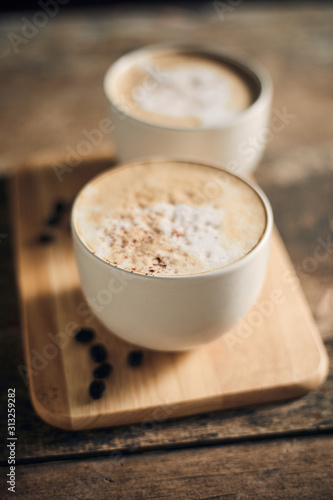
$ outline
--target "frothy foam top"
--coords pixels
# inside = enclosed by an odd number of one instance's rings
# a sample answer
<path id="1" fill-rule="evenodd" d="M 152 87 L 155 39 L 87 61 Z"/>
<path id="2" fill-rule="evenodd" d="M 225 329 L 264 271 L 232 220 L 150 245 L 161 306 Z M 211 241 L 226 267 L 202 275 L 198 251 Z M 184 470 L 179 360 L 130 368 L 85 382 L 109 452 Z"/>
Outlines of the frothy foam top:
<path id="1" fill-rule="evenodd" d="M 184 127 L 212 127 L 224 125 L 253 102 L 253 95 L 249 86 L 236 70 L 212 58 L 176 52 L 147 56 L 122 72 L 111 84 L 108 92 L 115 102 L 128 113 L 138 118 L 160 124 Z"/>
<path id="2" fill-rule="evenodd" d="M 76 205 L 74 221 L 79 234 L 88 247 L 101 258 L 124 269 L 147 274 L 168 276 L 196 274 L 224 267 L 240 259 L 255 247 L 263 234 L 266 224 L 266 213 L 263 203 L 255 191 L 246 183 L 230 174 L 210 167 L 182 162 L 162 162 L 148 163 L 112 170 L 88 184 L 81 192 Z"/>

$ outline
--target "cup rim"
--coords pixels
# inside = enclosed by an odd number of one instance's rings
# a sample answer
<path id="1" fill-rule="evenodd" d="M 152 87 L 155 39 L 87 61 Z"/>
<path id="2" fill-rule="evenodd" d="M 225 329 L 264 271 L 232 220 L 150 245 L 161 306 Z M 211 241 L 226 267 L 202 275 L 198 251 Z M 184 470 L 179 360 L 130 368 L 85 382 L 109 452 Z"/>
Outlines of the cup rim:
<path id="1" fill-rule="evenodd" d="M 274 219 L 271 205 L 266 195 L 260 187 L 246 177 L 233 173 L 210 162 L 194 161 L 196 160 L 169 156 L 149 156 L 127 162 L 123 162 L 98 174 L 88 181 L 79 191 L 74 201 L 71 214 L 71 222 L 72 234 L 86 251 L 105 265 L 112 269 L 124 272 L 130 275 L 148 279 L 162 280 L 169 279 L 175 280 L 190 279 L 200 279 L 200 277 L 207 277 L 216 276 L 220 274 L 227 274 L 247 264 L 260 250 L 263 246 L 267 244 L 272 232 Z M 148 274 L 136 271 L 132 271 L 114 264 L 104 259 L 98 255 L 89 247 L 80 234 L 76 225 L 75 214 L 77 205 L 81 194 L 88 185 L 96 182 L 105 176 L 111 175 L 121 169 L 134 167 L 132 166 L 154 162 L 172 162 L 192 164 L 209 167 L 240 179 L 253 189 L 259 197 L 264 206 L 266 217 L 266 225 L 262 235 L 256 245 L 246 254 L 230 264 L 216 269 L 199 273 L 182 275 L 160 275 Z"/>
<path id="2" fill-rule="evenodd" d="M 172 42 L 166 43 L 147 45 L 135 50 L 128 52 L 121 56 L 109 66 L 104 76 L 103 85 L 104 96 L 116 113 L 118 113 L 135 122 L 148 126 L 171 131 L 201 132 L 206 131 L 230 129 L 249 119 L 263 108 L 269 105 L 271 101 L 273 89 L 272 81 L 266 70 L 258 63 L 247 57 L 234 54 L 232 51 L 227 52 L 221 51 L 215 46 L 205 44 L 200 45 Z M 244 110 L 236 114 L 224 124 L 211 126 L 188 127 L 173 125 L 166 125 L 139 118 L 128 113 L 116 103 L 108 91 L 108 82 L 112 80 L 115 76 L 120 67 L 131 64 L 133 60 L 150 51 L 157 53 L 169 52 L 173 50 L 177 50 L 188 53 L 217 58 L 226 63 L 233 66 L 242 71 L 257 84 L 259 88 L 259 92 L 258 96 L 252 104 Z"/>

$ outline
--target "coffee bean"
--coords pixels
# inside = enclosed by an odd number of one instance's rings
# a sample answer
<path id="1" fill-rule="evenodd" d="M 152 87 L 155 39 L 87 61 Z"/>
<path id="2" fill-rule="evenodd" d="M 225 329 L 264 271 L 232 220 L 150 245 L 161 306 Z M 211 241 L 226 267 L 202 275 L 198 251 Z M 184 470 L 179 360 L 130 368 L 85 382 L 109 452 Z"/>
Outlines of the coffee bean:
<path id="1" fill-rule="evenodd" d="M 59 224 L 60 220 L 59 216 L 56 214 L 54 215 L 53 215 L 47 220 L 46 224 L 49 226 L 57 226 L 55 225 Z"/>
<path id="2" fill-rule="evenodd" d="M 81 343 L 87 343 L 91 341 L 95 336 L 95 331 L 89 328 L 81 328 L 77 330 L 75 334 L 75 340 Z"/>
<path id="3" fill-rule="evenodd" d="M 99 379 L 107 377 L 112 372 L 113 368 L 111 364 L 106 362 L 97 367 L 93 372 L 93 374 L 94 378 Z"/>
<path id="4" fill-rule="evenodd" d="M 52 234 L 46 233 L 41 233 L 38 238 L 39 242 L 43 243 L 50 243 L 54 241 L 54 236 Z"/>
<path id="5" fill-rule="evenodd" d="M 104 362 L 107 356 L 107 352 L 105 348 L 102 344 L 96 344 L 92 346 L 90 351 L 92 359 L 96 362 L 99 363 Z"/>
<path id="6" fill-rule="evenodd" d="M 137 367 L 137 366 L 141 365 L 143 358 L 143 352 L 141 351 L 131 351 L 128 355 L 127 360 L 128 364 L 133 367 Z"/>
<path id="7" fill-rule="evenodd" d="M 62 200 L 59 200 L 55 202 L 54 207 L 55 212 L 59 214 L 59 213 L 63 213 L 67 208 L 67 204 L 66 202 Z"/>
<path id="8" fill-rule="evenodd" d="M 97 399 L 101 398 L 105 391 L 106 387 L 104 381 L 100 380 L 95 380 L 91 382 L 89 389 L 89 393 L 92 399 L 96 400 Z"/>

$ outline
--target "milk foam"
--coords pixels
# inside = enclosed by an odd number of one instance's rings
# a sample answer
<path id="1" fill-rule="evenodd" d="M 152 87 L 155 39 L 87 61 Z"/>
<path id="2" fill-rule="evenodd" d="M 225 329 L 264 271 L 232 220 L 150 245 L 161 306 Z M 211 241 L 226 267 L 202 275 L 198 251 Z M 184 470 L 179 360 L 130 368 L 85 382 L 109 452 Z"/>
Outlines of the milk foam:
<path id="1" fill-rule="evenodd" d="M 114 102 L 127 114 L 132 115 L 140 119 L 160 125 L 190 128 L 223 126 L 252 104 L 254 97 L 253 90 L 248 81 L 240 71 L 215 57 L 204 56 L 191 53 L 171 52 L 144 54 L 127 67 L 122 69 L 108 82 L 107 93 Z"/>
<path id="2" fill-rule="evenodd" d="M 188 117 L 198 119 L 203 126 L 216 126 L 224 124 L 237 114 L 237 111 L 228 108 L 228 104 L 231 96 L 231 85 L 226 79 L 213 69 L 196 65 L 177 67 L 168 70 L 164 70 L 162 75 L 155 81 L 156 85 L 151 85 L 149 89 L 145 92 L 140 93 L 133 91 L 133 98 L 141 108 L 151 113 L 178 118 Z"/>
<path id="3" fill-rule="evenodd" d="M 177 262 L 181 263 L 182 271 L 187 273 L 196 272 L 198 268 L 213 269 L 227 265 L 242 256 L 242 251 L 238 244 L 233 244 L 222 237 L 221 230 L 221 211 L 216 209 L 209 205 L 198 208 L 182 204 L 173 205 L 166 203 L 160 203 L 149 207 L 130 210 L 114 211 L 105 219 L 104 228 L 91 228 L 98 233 L 99 246 L 95 248 L 97 254 L 106 259 L 110 258 L 110 248 L 112 248 L 113 259 L 122 267 L 132 270 L 147 271 L 156 274 L 174 274 Z M 137 258 L 142 252 L 141 266 L 138 266 Z M 154 240 L 154 247 L 150 250 L 149 243 Z M 155 249 L 157 241 L 159 249 Z"/>
<path id="4" fill-rule="evenodd" d="M 87 185 L 79 195 L 74 214 L 75 225 L 80 236 L 93 253 L 118 267 L 135 272 L 163 276 L 199 274 L 227 266 L 240 259 L 252 250 L 260 241 L 266 225 L 266 215 L 264 206 L 259 196 L 247 183 L 225 172 L 206 166 L 177 161 L 160 160 L 145 162 L 107 172 Z M 209 189 L 214 184 L 214 190 Z"/>
<path id="5" fill-rule="evenodd" d="M 115 264 L 128 270 L 166 275 L 182 273 L 187 274 L 217 269 L 226 266 L 239 259 L 244 255 L 244 242 L 236 241 L 229 237 L 223 226 L 223 211 L 215 208 L 210 204 L 199 207 L 195 207 L 184 204 L 159 203 L 148 207 L 117 210 L 112 210 L 104 219 L 102 223 L 97 224 L 93 221 L 86 228 L 86 235 L 87 239 L 95 238 L 94 250 L 96 254 L 106 260 L 111 260 Z M 257 242 L 257 237 L 254 235 L 246 240 L 246 244 L 252 248 Z"/>

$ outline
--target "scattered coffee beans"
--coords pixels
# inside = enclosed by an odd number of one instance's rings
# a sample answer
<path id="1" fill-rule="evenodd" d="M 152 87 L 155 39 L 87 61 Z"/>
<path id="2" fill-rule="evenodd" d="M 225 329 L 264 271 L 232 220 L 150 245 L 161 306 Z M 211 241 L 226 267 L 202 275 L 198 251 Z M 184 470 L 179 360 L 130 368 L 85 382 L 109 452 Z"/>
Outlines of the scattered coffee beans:
<path id="1" fill-rule="evenodd" d="M 105 362 L 107 355 L 107 351 L 104 345 L 97 343 L 91 346 L 90 350 L 91 358 L 97 363 L 101 363 L 92 372 L 94 378 L 89 387 L 89 393 L 91 398 L 95 400 L 102 397 L 106 389 L 103 379 L 109 376 L 113 372 L 113 367 L 109 362 Z M 74 337 L 77 342 L 82 343 L 87 343 L 95 338 L 95 330 L 84 327 L 77 330 Z M 135 367 L 141 365 L 143 360 L 143 352 L 139 350 L 129 352 L 127 359 L 128 366 Z"/>
<path id="2" fill-rule="evenodd" d="M 67 208 L 67 203 L 65 201 L 61 200 L 57 200 L 54 205 L 54 209 L 56 213 L 63 213 Z"/>
<path id="3" fill-rule="evenodd" d="M 137 367 L 137 366 L 141 365 L 143 358 L 143 352 L 141 351 L 131 351 L 128 355 L 127 360 L 128 364 L 133 367 Z"/>
<path id="4" fill-rule="evenodd" d="M 47 221 L 46 224 L 49 226 L 56 226 L 60 221 L 60 219 L 58 215 L 51 215 Z"/>
<path id="5" fill-rule="evenodd" d="M 98 363 L 102 363 L 106 359 L 107 355 L 107 352 L 105 348 L 102 344 L 96 344 L 92 346 L 90 350 L 91 356 L 94 361 Z"/>
<path id="6" fill-rule="evenodd" d="M 113 368 L 111 364 L 106 362 L 97 367 L 93 372 L 93 374 L 94 378 L 99 379 L 105 378 L 106 377 L 112 372 Z"/>
<path id="7" fill-rule="evenodd" d="M 55 226 L 59 224 L 63 215 L 67 208 L 67 204 L 63 201 L 59 200 L 54 203 L 52 212 L 48 219 L 46 220 L 46 224 L 49 226 Z"/>
<path id="8" fill-rule="evenodd" d="M 54 236 L 52 234 L 46 233 L 41 233 L 38 238 L 39 242 L 43 243 L 50 243 L 54 241 Z"/>
<path id="9" fill-rule="evenodd" d="M 95 331 L 89 328 L 81 328 L 75 332 L 75 340 L 81 343 L 87 343 L 91 341 L 95 336 Z"/>
<path id="10" fill-rule="evenodd" d="M 90 385 L 89 389 L 89 393 L 92 399 L 96 400 L 97 399 L 101 398 L 104 393 L 106 388 L 105 384 L 103 380 L 93 380 Z"/>

